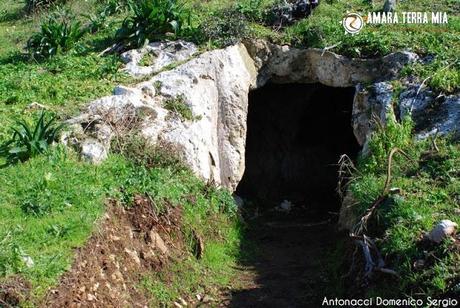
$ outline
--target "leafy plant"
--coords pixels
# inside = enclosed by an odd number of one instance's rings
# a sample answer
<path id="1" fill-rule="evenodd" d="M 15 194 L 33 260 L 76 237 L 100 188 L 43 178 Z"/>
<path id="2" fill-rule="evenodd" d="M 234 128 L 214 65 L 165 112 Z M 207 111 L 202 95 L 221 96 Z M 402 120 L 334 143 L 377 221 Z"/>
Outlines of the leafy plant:
<path id="1" fill-rule="evenodd" d="M 60 131 L 63 125 L 56 125 L 56 121 L 54 117 L 48 120 L 46 120 L 44 111 L 43 111 L 34 127 L 30 126 L 26 121 L 17 121 L 18 127 L 12 127 L 13 133 L 10 140 L 6 141 L 3 145 L 0 146 L 0 157 L 5 157 L 7 166 L 18 162 L 23 162 L 39 154 L 44 154 L 55 140 L 59 131 Z"/>
<path id="2" fill-rule="evenodd" d="M 116 37 L 119 42 L 125 44 L 125 47 L 142 47 L 150 41 L 157 39 L 168 33 L 172 33 L 177 36 L 184 32 L 190 22 L 191 16 L 177 0 L 142 0 L 133 4 L 133 15 L 124 20 L 121 27 L 117 32 Z"/>
<path id="3" fill-rule="evenodd" d="M 233 8 L 228 8 L 221 11 L 205 20 L 201 26 L 203 36 L 215 45 L 219 47 L 223 47 L 235 44 L 244 38 L 249 36 L 250 30 L 245 16 Z"/>
<path id="4" fill-rule="evenodd" d="M 132 9 L 136 1 L 132 0 L 101 0 L 103 6 L 102 13 L 103 11 L 106 16 L 108 16 L 120 13 L 128 9 Z"/>
<path id="5" fill-rule="evenodd" d="M 193 113 L 190 107 L 186 104 L 185 99 L 183 95 L 179 95 L 179 96 L 166 100 L 164 104 L 165 109 L 171 111 L 176 114 L 183 120 L 193 121 L 194 119 L 199 120 L 199 117 L 194 117 Z"/>
<path id="6" fill-rule="evenodd" d="M 27 48 L 32 57 L 45 58 L 49 58 L 61 52 L 69 51 L 85 33 L 80 21 L 76 21 L 74 16 L 67 10 L 60 10 L 50 15 L 49 18 L 42 23 L 40 31 L 32 36 L 27 43 Z"/>
<path id="7" fill-rule="evenodd" d="M 249 19 L 254 21 L 258 21 L 262 20 L 264 12 L 263 13 L 263 8 L 264 0 L 241 0 L 236 4 L 236 8 L 238 12 L 245 16 Z"/>
<path id="8" fill-rule="evenodd" d="M 407 149 L 413 142 L 412 134 L 413 126 L 413 121 L 408 117 L 403 119 L 402 123 L 398 123 L 393 116 L 389 116 L 385 127 L 380 124 L 377 125 L 377 131 L 373 133 L 368 145 L 371 155 L 363 158 L 362 163 L 369 172 L 380 172 L 385 170 L 387 163 L 389 153 L 394 148 Z M 398 161 L 398 158 L 394 159 Z M 414 151 L 415 147 L 413 147 Z"/>

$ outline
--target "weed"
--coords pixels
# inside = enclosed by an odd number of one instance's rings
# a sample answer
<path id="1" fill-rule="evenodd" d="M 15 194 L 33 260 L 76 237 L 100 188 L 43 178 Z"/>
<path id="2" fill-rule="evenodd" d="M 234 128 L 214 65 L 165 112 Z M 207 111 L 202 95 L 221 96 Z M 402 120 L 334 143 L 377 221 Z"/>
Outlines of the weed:
<path id="1" fill-rule="evenodd" d="M 164 103 L 164 108 L 176 114 L 183 120 L 193 121 L 194 120 L 199 120 L 200 118 L 199 116 L 197 117 L 194 116 L 191 108 L 187 104 L 183 95 L 179 95 L 179 96 L 172 98 L 167 99 Z"/>
<path id="2" fill-rule="evenodd" d="M 263 7 L 264 9 L 264 0 L 241 0 L 243 1 L 238 1 L 236 4 L 236 10 L 250 20 L 255 21 L 261 21 L 263 17 L 264 12 Z"/>
<path id="3" fill-rule="evenodd" d="M 54 117 L 46 121 L 45 112 L 42 112 L 38 120 L 33 127 L 23 120 L 17 122 L 18 127 L 12 127 L 13 134 L 10 139 L 3 144 L 0 148 L 0 157 L 2 156 L 6 158 L 7 165 L 25 161 L 39 154 L 45 153 L 56 138 L 58 133 L 62 127 L 62 125 L 56 125 Z"/>
<path id="4" fill-rule="evenodd" d="M 204 38 L 219 47 L 224 47 L 235 44 L 242 40 L 244 38 L 248 37 L 250 33 L 250 29 L 245 16 L 233 8 L 228 8 L 207 17 L 203 22 L 201 28 Z"/>
<path id="5" fill-rule="evenodd" d="M 412 296 L 417 293 L 426 296 L 442 296 L 455 287 L 450 274 L 460 256 L 454 245 L 448 239 L 440 246 L 431 245 L 421 240 L 423 232 L 428 232 L 442 219 L 458 221 L 456 193 L 460 182 L 458 163 L 460 156 L 460 146 L 447 139 L 438 139 L 435 148 L 432 141 L 417 141 L 412 138 L 411 131 L 412 123 L 407 120 L 400 124 L 391 119 L 386 129 L 382 128 L 372 136 L 369 144 L 370 154 L 360 159 L 353 179 L 350 184 L 350 189 L 357 203 L 356 214 L 361 217 L 380 195 L 387 177 L 385 170 L 387 157 L 392 148 L 398 147 L 407 153 L 412 159 L 394 159 L 392 166 L 391 187 L 397 187 L 400 192 L 388 196 L 376 212 L 375 216 L 370 223 L 367 232 L 371 234 L 385 259 L 386 266 L 402 274 L 398 284 L 388 285 L 383 278 L 373 280 L 369 288 L 365 291 L 367 295 L 394 296 L 403 292 Z M 425 264 L 419 268 L 414 268 L 416 263 Z"/>
<path id="6" fill-rule="evenodd" d="M 150 53 L 146 53 L 142 58 L 140 62 L 139 61 L 139 65 L 144 66 L 149 66 L 153 65 L 156 59 L 156 56 L 154 54 Z"/>
<path id="7" fill-rule="evenodd" d="M 76 20 L 74 16 L 67 10 L 61 10 L 50 15 L 48 19 L 43 22 L 40 27 L 40 31 L 32 36 L 27 43 L 27 48 L 33 58 L 48 58 L 54 56 L 59 53 L 67 51 L 74 47 L 75 45 L 85 33 L 81 25 L 80 21 Z"/>
<path id="8" fill-rule="evenodd" d="M 385 128 L 381 123 L 377 123 L 377 130 L 371 138 L 368 147 L 371 155 L 364 157 L 361 163 L 369 172 L 374 173 L 382 172 L 386 169 L 386 165 L 390 151 L 394 148 L 407 148 L 408 145 L 412 144 L 412 138 L 413 122 L 409 117 L 404 119 L 402 123 L 398 123 L 392 115 L 389 115 L 387 121 Z"/>
<path id="9" fill-rule="evenodd" d="M 102 4 L 102 8 L 101 12 L 102 12 L 107 16 L 118 14 L 131 9 L 133 8 L 135 1 L 133 0 L 100 0 L 101 4 Z"/>
<path id="10" fill-rule="evenodd" d="M 121 27 L 117 32 L 116 37 L 118 41 L 124 44 L 125 48 L 131 48 L 142 47 L 150 41 L 159 39 L 168 33 L 172 33 L 177 36 L 181 34 L 189 21 L 190 13 L 185 10 L 182 5 L 175 0 L 142 0 L 133 4 L 133 15 L 125 19 Z"/>

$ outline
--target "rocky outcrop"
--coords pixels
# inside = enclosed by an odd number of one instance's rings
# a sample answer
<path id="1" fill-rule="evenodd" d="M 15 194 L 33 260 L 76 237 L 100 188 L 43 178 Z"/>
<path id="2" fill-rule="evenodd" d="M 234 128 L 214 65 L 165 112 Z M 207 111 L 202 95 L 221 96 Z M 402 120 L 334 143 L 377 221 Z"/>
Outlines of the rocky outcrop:
<path id="1" fill-rule="evenodd" d="M 257 86 L 260 87 L 269 81 L 277 83 L 314 83 L 318 82 L 331 87 L 347 87 L 354 86 L 358 84 L 366 84 L 395 78 L 402 67 L 417 60 L 417 55 L 409 52 L 397 52 L 381 58 L 375 59 L 353 59 L 338 55 L 332 52 L 319 49 L 299 49 L 288 46 L 281 46 L 272 44 L 265 41 L 258 40 L 246 43 L 247 48 L 256 65 L 258 71 Z"/>
<path id="2" fill-rule="evenodd" d="M 74 127 L 73 131 L 81 131 L 74 126 L 85 128 L 85 134 L 76 137 L 72 134 L 65 136 L 63 142 L 85 144 L 87 136 L 100 136 L 99 129 L 95 124 L 111 127 L 114 134 L 118 131 L 123 131 L 126 126 L 132 124 L 135 117 L 141 133 L 149 142 L 171 148 L 197 174 L 203 178 L 233 189 L 243 175 L 246 131 L 246 119 L 249 89 L 255 87 L 256 71 L 252 61 L 243 45 L 239 45 L 220 50 L 213 51 L 191 60 L 175 69 L 158 74 L 149 81 L 140 84 L 133 88 L 118 87 L 115 91 L 115 95 L 102 98 L 91 103 L 84 114 L 68 122 Z M 83 156 L 93 162 L 100 162 L 105 156 L 105 152 L 97 151 L 101 146 L 108 148 L 111 143 L 99 138 L 97 144 L 95 139 L 91 139 L 91 145 Z M 174 110 L 167 110 L 168 102 L 175 100 L 193 113 L 193 120 L 182 119 Z"/>
<path id="3" fill-rule="evenodd" d="M 422 86 L 418 84 L 410 84 L 401 94 L 399 100 L 399 113 L 400 117 L 410 116 L 414 121 L 418 138 L 425 138 L 436 134 L 440 136 L 451 135 L 455 137 L 460 136 L 460 94 L 447 96 L 443 95 L 435 96 L 433 92 L 428 88 L 422 89 Z"/>
<path id="4" fill-rule="evenodd" d="M 162 73 L 154 77 L 150 82 L 159 85 L 161 96 L 167 99 L 182 97 L 196 120 L 190 121 L 184 121 L 179 118 L 174 117 L 165 122 L 161 120 L 147 125 L 142 133 L 152 141 L 156 138 L 163 143 L 173 147 L 192 170 L 204 178 L 233 189 L 241 178 L 244 171 L 244 162 L 248 92 L 255 84 L 256 70 L 244 46 L 238 45 L 222 50 L 212 51 L 181 66 L 176 69 Z"/>
<path id="5" fill-rule="evenodd" d="M 385 125 L 388 117 L 392 114 L 393 92 L 393 86 L 388 82 L 379 82 L 367 87 L 359 84 L 356 88 L 356 92 L 353 104 L 353 109 L 352 122 L 355 136 L 358 142 L 361 146 L 365 145 L 378 123 Z"/>
<path id="6" fill-rule="evenodd" d="M 188 60 L 189 59 L 198 52 L 197 46 L 192 43 L 183 41 L 166 41 L 164 42 L 154 42 L 149 44 L 143 48 L 130 50 L 121 54 L 121 59 L 126 65 L 124 69 L 126 72 L 134 77 L 140 77 L 157 73 L 169 65 L 182 61 Z M 142 62 L 146 58 L 145 63 Z"/>
<path id="7" fill-rule="evenodd" d="M 355 130 L 358 140 L 363 143 L 369 133 L 369 113 L 377 113 L 382 118 L 391 101 L 386 92 L 389 84 L 379 83 L 373 86 L 370 97 L 360 92 L 365 90 L 360 84 L 375 82 L 393 78 L 404 65 L 416 60 L 416 55 L 409 53 L 395 53 L 380 59 L 351 59 L 318 49 L 298 49 L 287 46 L 280 46 L 261 41 L 254 41 L 204 53 L 173 69 L 158 74 L 132 88 L 117 87 L 113 96 L 102 98 L 91 103 L 84 114 L 69 121 L 77 134 L 68 134 L 63 138 L 65 143 L 85 145 L 83 154 L 89 161 L 100 162 L 109 150 L 111 139 L 121 133 L 127 134 L 126 128 L 135 125 L 139 128 L 140 134 L 153 144 L 158 144 L 172 148 L 193 171 L 204 179 L 235 190 L 243 174 L 245 167 L 245 151 L 248 99 L 249 90 L 264 86 L 267 82 L 282 83 L 314 83 L 319 82 L 332 87 L 343 87 L 358 86 L 358 93 L 355 104 L 356 111 Z M 142 51 L 132 51 L 124 57 L 131 59 L 129 63 L 139 63 Z M 190 56 L 194 48 L 185 48 L 184 58 Z M 163 50 L 172 47 L 173 43 L 156 46 Z M 185 118 L 179 111 L 185 109 L 190 114 Z M 156 71 L 159 67 L 154 67 L 151 71 Z"/>

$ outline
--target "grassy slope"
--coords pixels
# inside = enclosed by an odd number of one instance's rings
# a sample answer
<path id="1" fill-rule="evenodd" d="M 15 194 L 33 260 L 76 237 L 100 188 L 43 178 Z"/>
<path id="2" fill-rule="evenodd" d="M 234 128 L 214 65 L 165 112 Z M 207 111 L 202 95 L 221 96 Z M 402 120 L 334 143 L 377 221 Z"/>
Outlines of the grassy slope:
<path id="1" fill-rule="evenodd" d="M 4 0 L 0 5 L 0 105 L 2 109 L 0 116 L 0 122 L 7 124 L 0 127 L 0 140 L 5 138 L 8 125 L 17 116 L 34 117 L 24 108 L 34 101 L 46 105 L 63 116 L 74 113 L 85 103 L 94 98 L 109 94 L 115 84 L 127 81 L 116 69 L 121 65 L 116 57 L 97 57 L 98 51 L 106 48 L 124 16 L 119 16 L 109 19 L 111 25 L 95 35 L 86 35 L 82 42 L 67 54 L 59 56 L 52 60 L 41 63 L 32 62 L 23 56 L 25 44 L 32 33 L 38 30 L 40 22 L 46 16 L 25 17 L 21 11 L 22 4 L 12 0 Z M 421 80 L 429 77 L 427 83 L 439 91 L 452 92 L 459 88 L 460 80 L 460 65 L 458 53 L 460 49 L 460 4 L 454 0 L 429 1 L 423 0 L 402 2 L 399 11 L 445 11 L 449 13 L 449 24 L 441 26 L 423 25 L 367 25 L 361 34 L 354 36 L 346 35 L 340 23 L 343 14 L 348 11 L 366 12 L 380 9 L 383 1 L 374 1 L 372 6 L 360 0 L 352 1 L 323 1 L 311 17 L 279 32 L 263 26 L 263 21 L 259 20 L 249 23 L 252 30 L 250 35 L 258 37 L 268 37 L 276 42 L 311 47 L 323 47 L 337 45 L 332 51 L 352 56 L 378 56 L 402 49 L 409 49 L 424 55 L 435 55 L 435 61 L 426 65 L 415 65 L 406 69 L 406 74 L 419 76 Z M 250 0 L 230 1 L 213 0 L 208 2 L 196 1 L 186 1 L 187 6 L 193 8 L 196 24 L 200 24 L 224 8 L 238 2 L 247 6 Z M 73 12 L 84 21 L 88 20 L 83 16 L 94 12 L 98 6 L 96 0 L 84 1 L 75 0 L 70 3 Z M 262 16 L 273 0 L 265 0 L 253 8 L 261 14 L 250 14 Z"/>
<path id="2" fill-rule="evenodd" d="M 156 303 L 169 303 L 181 294 L 204 285 L 219 286 L 229 281 L 232 272 L 230 265 L 236 261 L 236 248 L 240 234 L 233 215 L 224 209 L 232 200 L 228 193 L 207 188 L 187 171 L 178 172 L 166 166 L 148 170 L 138 165 L 134 166 L 121 156 L 113 156 L 101 166 L 96 167 L 80 162 L 74 154 L 57 148 L 48 156 L 35 158 L 27 162 L 0 170 L 0 236 L 2 248 L 0 255 L 0 282 L 20 274 L 32 283 L 32 302 L 37 301 L 70 265 L 74 249 L 84 244 L 104 210 L 104 199 L 108 196 L 119 198 L 129 205 L 135 193 L 148 193 L 157 197 L 159 204 L 166 201 L 185 207 L 186 228 L 192 228 L 206 240 L 208 248 L 200 261 L 190 257 L 185 263 L 171 264 L 179 272 L 174 286 L 168 286 L 166 295 L 159 295 L 166 287 L 158 277 L 145 277 L 145 288 L 157 297 Z M 110 93 L 115 84 L 129 80 L 118 72 L 120 63 L 117 57 L 102 58 L 97 56 L 98 51 L 106 47 L 122 17 L 116 16 L 110 20 L 113 24 L 95 35 L 87 35 L 80 44 L 68 53 L 40 63 L 29 60 L 23 54 L 26 41 L 45 16 L 26 17 L 21 14 L 22 4 L 8 0 L 0 4 L 0 112 L 0 142 L 5 139 L 15 118 L 33 119 L 38 113 L 24 108 L 32 102 L 39 102 L 63 117 L 73 113 L 90 100 Z M 96 1 L 73 1 L 69 6 L 76 15 L 94 11 Z M 197 201 L 193 206 L 184 196 L 195 195 Z M 26 265 L 29 258 L 33 261 L 33 265 Z M 214 221 L 205 223 L 211 216 Z"/>
<path id="3" fill-rule="evenodd" d="M 100 42 L 105 39 L 107 32 L 102 31 L 93 37 L 87 37 L 73 50 L 67 54 L 59 56 L 51 60 L 39 63 L 29 59 L 24 54 L 24 48 L 30 35 L 39 29 L 40 22 L 46 17 L 41 15 L 30 17 L 23 16 L 22 9 L 23 3 L 12 0 L 5 0 L 0 3 L 0 107 L 2 111 L 0 115 L 0 140 L 4 139 L 8 132 L 8 128 L 15 118 L 23 117 L 29 119 L 34 117 L 34 113 L 29 111 L 25 108 L 34 101 L 47 106 L 51 110 L 63 116 L 74 113 L 85 103 L 95 98 L 110 94 L 115 84 L 125 81 L 125 77 L 117 71 L 120 65 L 119 59 L 113 57 L 102 58 L 97 56 L 97 52 L 101 47 Z M 73 11 L 77 14 L 81 12 L 90 12 L 94 10 L 95 1 L 81 1 L 73 5 Z M 106 30 L 111 34 L 111 30 Z"/>
<path id="4" fill-rule="evenodd" d="M 400 155 L 395 156 L 392 166 L 391 188 L 400 188 L 400 193 L 389 195 L 369 223 L 368 234 L 377 239 L 376 243 L 385 258 L 386 266 L 395 270 L 401 275 L 401 279 L 395 282 L 391 276 L 381 277 L 375 281 L 367 291 L 369 295 L 378 295 L 397 296 L 403 294 L 421 296 L 425 295 L 438 296 L 448 292 L 460 292 L 458 285 L 460 278 L 460 252 L 457 244 L 449 239 L 441 245 L 432 245 L 423 241 L 423 234 L 430 231 L 441 220 L 448 219 L 460 224 L 458 212 L 460 205 L 459 199 L 460 179 L 460 145 L 448 139 L 437 139 L 438 152 L 430 140 L 420 142 L 412 140 L 410 123 L 391 123 L 386 130 L 375 134 L 370 144 L 371 156 L 362 158 L 358 165 L 358 169 L 351 184 L 350 189 L 356 199 L 356 213 L 362 216 L 382 192 L 385 181 L 388 155 L 391 149 L 397 147 L 403 150 L 411 157 L 411 161 Z M 426 262 L 424 266 L 416 268 L 414 264 L 420 260 Z"/>
<path id="5" fill-rule="evenodd" d="M 26 163 L 4 169 L 0 175 L 0 234 L 2 249 L 0 253 L 0 282 L 14 275 L 21 275 L 32 282 L 32 302 L 40 298 L 64 271 L 69 268 L 74 249 L 84 244 L 94 227 L 103 210 L 104 198 L 109 197 L 119 198 L 127 205 L 132 204 L 134 195 L 147 193 L 154 198 L 155 204 L 170 204 L 183 207 L 185 230 L 193 230 L 207 241 L 207 249 L 202 259 L 189 258 L 185 261 L 170 266 L 176 267 L 181 276 L 177 276 L 176 286 L 168 288 L 169 298 L 158 298 L 157 301 L 169 303 L 180 295 L 203 285 L 220 286 L 227 283 L 231 276 L 231 265 L 236 262 L 236 255 L 240 233 L 234 215 L 235 211 L 232 197 L 225 191 L 209 188 L 196 178 L 188 171 L 173 167 L 146 168 L 130 162 L 121 156 L 113 156 L 100 166 L 96 167 L 78 161 L 72 154 L 62 149 L 55 149 L 47 156 L 34 158 Z M 154 280 L 146 272 L 145 281 L 153 281 L 158 285 L 150 286 L 150 290 L 155 296 L 162 284 L 161 279 Z M 33 266 L 28 266 L 26 260 L 29 256 L 33 261 Z M 191 195 L 195 196 L 192 204 L 190 200 Z"/>
<path id="6" fill-rule="evenodd" d="M 286 30 L 287 41 L 295 44 L 322 48 L 337 45 L 332 51 L 355 57 L 370 57 L 381 56 L 399 50 L 410 50 L 423 55 L 434 55 L 435 59 L 432 63 L 425 65 L 417 65 L 407 68 L 406 74 L 418 76 L 422 80 L 429 77 L 428 84 L 437 90 L 450 92 L 460 89 L 460 61 L 459 57 L 460 43 L 460 2 L 451 0 L 433 1 L 424 0 L 412 1 L 401 1 L 397 11 L 441 11 L 449 13 L 449 25 L 397 25 L 366 25 L 362 31 L 357 35 L 352 36 L 345 33 L 339 21 L 346 11 L 358 12 L 366 16 L 367 12 L 377 11 L 383 7 L 383 1 L 370 1 L 372 6 L 360 0 L 352 1 L 334 1 L 329 5 L 327 0 L 322 3 L 310 18 L 295 25 Z"/>
<path id="7" fill-rule="evenodd" d="M 202 210 L 187 210 L 190 225 L 201 226 L 205 234 L 213 234 L 207 229 L 215 226 L 201 223 L 207 216 L 206 209 L 215 202 L 202 192 L 203 185 L 191 176 L 172 174 L 170 169 L 162 168 L 147 172 L 141 168 L 132 168 L 124 158 L 114 157 L 98 168 L 82 164 L 70 153 L 66 159 L 60 158 L 57 152 L 48 157 L 36 158 L 27 163 L 0 170 L 0 236 L 3 249 L 0 255 L 0 274 L 3 278 L 9 275 L 22 274 L 33 282 L 35 295 L 41 295 L 69 265 L 73 247 L 83 244 L 103 210 L 102 201 L 106 195 L 114 195 L 129 202 L 129 195 L 120 195 L 117 189 L 121 186 L 131 193 L 156 191 L 159 196 L 187 205 L 184 195 L 191 192 L 201 197 Z M 45 105 L 63 117 L 73 113 L 90 100 L 110 93 L 114 85 L 128 80 L 116 70 L 120 64 L 116 57 L 100 58 L 96 53 L 106 47 L 123 17 L 116 15 L 111 26 L 95 35 L 87 35 L 80 44 L 68 53 L 41 63 L 32 62 L 22 55 L 24 46 L 31 33 L 37 30 L 43 16 L 25 17 L 20 12 L 22 4 L 12 0 L 4 0 L 0 5 L 0 142 L 6 138 L 9 126 L 17 116 L 33 119 L 36 113 L 25 110 L 26 106 L 35 101 Z M 427 65 L 417 65 L 406 69 L 406 74 L 414 74 L 422 79 L 432 76 L 427 82 L 439 91 L 450 92 L 460 88 L 458 54 L 460 47 L 460 32 L 459 3 L 454 0 L 431 1 L 423 0 L 402 2 L 399 10 L 441 10 L 450 12 L 450 24 L 446 26 L 369 26 L 358 36 L 346 36 L 339 22 L 346 10 L 364 12 L 380 8 L 382 1 L 374 1 L 374 8 L 359 0 L 347 1 L 324 1 L 311 17 L 278 33 L 254 21 L 250 24 L 253 36 L 270 38 L 276 42 L 319 48 L 338 44 L 334 51 L 352 56 L 372 56 L 383 55 L 398 49 L 411 49 L 420 53 L 436 55 L 435 61 Z M 392 264 L 398 269 L 407 271 L 415 255 L 421 252 L 416 246 L 416 234 L 428 229 L 441 217 L 450 217 L 455 205 L 456 176 L 450 176 L 448 185 L 440 183 L 436 179 L 441 171 L 435 167 L 432 175 L 423 173 L 414 178 L 401 171 L 394 179 L 394 185 L 398 185 L 406 192 L 405 201 L 392 212 L 385 214 L 389 224 L 381 249 L 391 258 L 407 252 L 407 259 L 397 258 Z M 162 302 L 169 302 L 184 290 L 191 289 L 198 282 L 204 284 L 224 283 L 229 277 L 226 271 L 233 261 L 232 248 L 239 234 L 230 221 L 219 225 L 223 233 L 212 241 L 201 264 L 190 262 L 176 265 L 177 279 L 168 285 L 152 277 L 146 277 L 144 285 Z M 366 166 L 352 188 L 364 209 L 369 204 L 381 187 L 384 175 L 382 171 Z M 428 283 L 427 289 L 444 290 L 448 282 L 446 272 L 450 265 L 448 261 L 437 263 L 428 279 L 418 272 L 406 279 L 405 283 L 424 281 Z M 207 2 L 197 1 L 187 2 L 198 11 L 197 22 L 204 20 L 235 1 L 212 0 Z M 50 209 L 52 214 L 39 217 L 25 213 L 20 207 L 29 200 Z M 95 0 L 83 1 L 74 0 L 70 5 L 77 16 L 93 11 L 96 6 Z M 442 149 L 450 159 L 442 160 L 454 164 L 457 151 L 456 145 L 443 144 Z M 30 269 L 24 264 L 23 256 L 30 256 L 35 264 Z M 211 268 L 211 277 L 203 276 L 204 268 Z M 272 1 L 262 1 L 261 10 Z M 412 224 L 413 218 L 420 217 L 420 223 Z M 225 237 L 230 241 L 227 250 Z M 216 273 L 225 273 L 219 279 Z M 223 266 L 221 260 L 228 260 Z"/>

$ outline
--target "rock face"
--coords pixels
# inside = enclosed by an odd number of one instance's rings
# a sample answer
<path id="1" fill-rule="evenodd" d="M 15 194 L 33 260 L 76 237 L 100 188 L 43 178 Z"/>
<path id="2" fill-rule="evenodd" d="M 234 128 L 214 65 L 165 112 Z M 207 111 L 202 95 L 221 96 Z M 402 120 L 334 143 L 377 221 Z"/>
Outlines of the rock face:
<path id="1" fill-rule="evenodd" d="M 401 93 L 399 101 L 399 114 L 401 118 L 408 116 L 412 117 L 416 125 L 416 130 L 419 138 L 425 138 L 429 136 L 437 134 L 441 136 L 451 134 L 455 137 L 460 136 L 460 94 L 447 96 L 442 95 L 435 97 L 433 93 L 430 89 L 421 89 L 420 85 L 416 84 L 410 85 Z"/>
<path id="2" fill-rule="evenodd" d="M 126 63 L 125 70 L 127 73 L 135 77 L 140 77 L 158 72 L 167 66 L 174 63 L 187 60 L 198 52 L 198 48 L 192 43 L 181 41 L 168 41 L 164 42 L 154 42 L 139 50 L 134 49 L 126 52 L 121 55 L 121 59 Z M 147 64 L 143 65 L 142 61 L 145 57 Z"/>
<path id="3" fill-rule="evenodd" d="M 140 84 L 133 88 L 117 87 L 115 95 L 98 99 L 89 105 L 85 114 L 69 121 L 73 125 L 78 124 L 86 128 L 91 125 L 95 130 L 88 129 L 86 135 L 100 136 L 97 140 L 91 139 L 91 155 L 86 155 L 91 162 L 101 160 L 105 155 L 94 150 L 103 147 L 109 148 L 110 143 L 103 139 L 95 123 L 103 123 L 111 126 L 115 136 L 118 131 L 125 133 L 125 127 L 136 121 L 140 127 L 141 133 L 152 144 L 160 144 L 173 150 L 193 171 L 204 179 L 209 180 L 233 189 L 241 178 L 244 171 L 244 161 L 246 129 L 246 119 L 249 89 L 255 86 L 256 70 L 250 57 L 243 45 L 213 51 L 191 60 L 175 69 L 158 74 L 149 81 Z M 193 114 L 194 120 L 185 120 L 173 111 L 166 109 L 168 101 L 175 100 L 179 97 L 183 99 L 178 102 L 185 105 Z M 80 136 L 80 143 L 85 144 L 85 136 Z"/>
<path id="4" fill-rule="evenodd" d="M 391 12 L 395 11 L 397 5 L 397 1 L 395 0 L 386 0 L 383 7 L 383 11 L 386 12 Z"/>
<path id="5" fill-rule="evenodd" d="M 319 82 L 331 87 L 344 87 L 357 86 L 358 92 L 355 102 L 355 117 L 353 121 L 357 138 L 362 145 L 372 129 L 368 125 L 370 114 L 375 113 L 383 120 L 392 100 L 387 93 L 391 86 L 381 82 L 395 77 L 403 66 L 416 60 L 416 55 L 404 52 L 392 54 L 380 59 L 349 59 L 331 52 L 314 49 L 301 50 L 285 46 L 278 46 L 262 41 L 256 41 L 229 47 L 225 49 L 206 52 L 171 70 L 162 72 L 133 88 L 117 87 L 112 96 L 99 99 L 91 103 L 84 114 L 68 122 L 80 132 L 77 136 L 67 135 L 64 142 L 83 144 L 90 138 L 91 144 L 83 154 L 91 161 L 97 162 L 104 158 L 110 147 L 110 140 L 119 134 L 127 134 L 127 127 L 135 125 L 139 127 L 142 136 L 152 143 L 172 148 L 193 171 L 202 178 L 234 190 L 241 179 L 245 169 L 245 149 L 249 90 L 264 86 L 267 82 L 280 83 L 314 83 Z M 168 53 L 177 46 L 181 46 L 174 56 L 159 56 L 149 72 L 155 72 L 162 64 L 187 58 L 195 52 L 193 47 L 183 42 L 167 42 L 148 47 Z M 128 60 L 127 70 L 141 74 L 136 66 L 145 50 L 128 52 L 124 57 Z M 368 94 L 360 84 L 375 82 Z M 192 115 L 185 118 L 177 111 L 184 108 Z"/>
<path id="6" fill-rule="evenodd" d="M 352 121 L 353 125 L 354 133 L 358 142 L 362 146 L 364 146 L 374 130 L 378 122 L 385 126 L 387 119 L 387 117 L 391 115 L 393 98 L 393 88 L 389 82 L 379 82 L 367 87 L 360 85 L 356 86 L 356 92 L 353 104 L 353 117 Z"/>
<path id="7" fill-rule="evenodd" d="M 354 86 L 361 83 L 371 83 L 395 78 L 401 68 L 407 64 L 414 62 L 418 59 L 417 55 L 407 52 L 402 52 L 394 53 L 379 59 L 351 59 L 331 52 L 318 49 L 298 49 L 287 46 L 281 46 L 272 44 L 265 41 L 252 41 L 246 44 L 249 53 L 254 60 L 258 72 L 257 81 L 257 86 L 260 87 L 269 81 L 276 83 L 314 83 L 318 82 L 331 87 L 347 87 Z"/>

